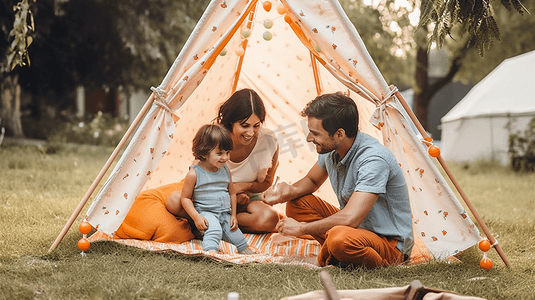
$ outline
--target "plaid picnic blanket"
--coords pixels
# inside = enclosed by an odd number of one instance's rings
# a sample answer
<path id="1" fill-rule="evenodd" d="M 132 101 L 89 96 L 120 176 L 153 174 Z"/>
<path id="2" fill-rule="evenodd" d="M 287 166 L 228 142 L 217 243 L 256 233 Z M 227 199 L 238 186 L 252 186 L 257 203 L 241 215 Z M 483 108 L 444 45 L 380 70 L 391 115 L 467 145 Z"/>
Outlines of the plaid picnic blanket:
<path id="1" fill-rule="evenodd" d="M 205 256 L 218 261 L 224 261 L 238 264 L 255 263 L 272 263 L 298 265 L 314 268 L 320 268 L 317 262 L 317 256 L 320 250 L 320 244 L 315 240 L 284 236 L 278 233 L 254 234 L 243 233 L 250 247 L 254 249 L 257 254 L 249 255 L 245 255 L 239 254 L 235 246 L 229 243 L 222 241 L 219 246 L 219 252 L 214 254 L 206 252 L 202 250 L 202 240 L 194 239 L 180 244 L 172 243 L 161 243 L 148 240 L 126 239 L 115 239 L 103 232 L 97 231 L 88 238 L 91 243 L 102 241 L 111 241 L 155 252 L 160 252 L 171 251 L 183 254 L 189 256 Z M 410 257 L 408 265 L 413 265 L 429 261 L 431 257 L 423 243 L 417 238 Z"/>
<path id="2" fill-rule="evenodd" d="M 320 244 L 315 240 L 290 237 L 283 236 L 277 233 L 257 234 L 244 234 L 247 241 L 250 247 L 255 250 L 257 254 L 249 255 L 245 255 L 239 254 L 235 246 L 229 243 L 222 241 L 219 246 L 219 253 L 213 254 L 206 252 L 202 250 L 202 241 L 195 239 L 180 244 L 170 243 L 163 243 L 146 240 L 126 239 L 115 239 L 103 232 L 97 231 L 87 239 L 92 243 L 102 241 L 111 241 L 155 252 L 160 252 L 171 251 L 190 256 L 206 256 L 218 261 L 224 261 L 238 264 L 255 263 L 267 263 L 290 264 L 302 265 L 308 267 L 319 268 L 316 258 L 320 250 Z"/>

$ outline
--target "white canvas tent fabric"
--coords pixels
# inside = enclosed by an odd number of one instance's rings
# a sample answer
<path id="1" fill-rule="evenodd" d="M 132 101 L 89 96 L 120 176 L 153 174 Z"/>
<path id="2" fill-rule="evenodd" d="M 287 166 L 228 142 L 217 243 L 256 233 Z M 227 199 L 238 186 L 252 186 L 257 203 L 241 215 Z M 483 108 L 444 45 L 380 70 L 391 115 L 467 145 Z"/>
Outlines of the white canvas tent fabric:
<path id="1" fill-rule="evenodd" d="M 373 62 L 354 27 L 350 22 L 338 2 L 332 0 L 310 1 L 285 0 L 281 3 L 287 11 L 286 15 L 279 14 L 274 7 L 269 13 L 263 9 L 260 1 L 233 1 L 213 0 L 210 4 L 162 83 L 148 100 L 154 99 L 155 103 L 146 115 L 128 146 L 85 215 L 86 219 L 101 232 L 111 235 L 120 225 L 138 193 L 143 190 L 182 180 L 193 160 L 191 153 L 191 140 L 197 128 L 215 118 L 218 105 L 228 98 L 234 90 L 246 87 L 256 90 L 265 102 L 268 116 L 264 126 L 274 131 L 280 144 L 280 165 L 276 173 L 285 181 L 294 182 L 306 174 L 317 158 L 314 148 L 306 143 L 306 122 L 298 114 L 306 104 L 320 93 L 341 91 L 351 96 L 357 103 L 361 116 L 360 129 L 382 141 L 396 155 L 408 183 L 413 215 L 415 237 L 419 237 L 435 258 L 446 258 L 475 244 L 480 238 L 479 232 L 428 155 L 426 146 L 418 139 L 401 113 L 402 108 Z M 328 182 L 318 192 L 323 199 L 336 204 L 336 199 Z M 246 39 L 239 33 L 246 27 L 251 27 L 251 36 Z M 273 27 L 267 30 L 262 23 L 268 19 L 273 21 Z M 263 40 L 263 35 L 268 30 L 273 36 L 270 41 Z M 238 47 L 246 48 L 243 56 L 237 55 Z"/>
<path id="2" fill-rule="evenodd" d="M 453 161 L 472 161 L 480 159 L 496 160 L 506 165 L 509 161 L 508 152 L 508 142 L 509 134 L 518 131 L 523 132 L 531 119 L 535 117 L 535 96 L 531 90 L 535 76 L 535 50 L 505 60 L 475 86 L 470 91 L 466 96 L 441 119 L 442 133 L 442 154 L 445 159 Z M 511 126 L 509 130 L 505 127 L 510 123 Z"/>

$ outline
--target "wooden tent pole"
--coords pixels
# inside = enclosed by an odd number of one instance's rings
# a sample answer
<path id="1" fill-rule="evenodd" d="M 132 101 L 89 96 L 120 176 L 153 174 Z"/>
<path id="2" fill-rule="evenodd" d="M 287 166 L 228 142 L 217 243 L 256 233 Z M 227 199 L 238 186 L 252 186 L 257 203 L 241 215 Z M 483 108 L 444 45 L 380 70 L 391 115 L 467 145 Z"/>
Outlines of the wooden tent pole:
<path id="1" fill-rule="evenodd" d="M 317 64 L 316 58 L 313 52 L 309 50 L 314 77 L 317 94 L 318 96 L 322 94 L 322 90 L 321 83 L 319 76 L 319 72 Z"/>
<path id="2" fill-rule="evenodd" d="M 327 297 L 328 300 L 341 300 L 341 298 L 338 292 L 335 287 L 331 277 L 327 271 L 323 270 L 320 273 L 320 278 L 321 282 L 324 287 L 325 293 Z"/>
<path id="3" fill-rule="evenodd" d="M 493 247 L 494 247 L 506 266 L 510 266 L 509 262 L 497 241 L 493 237 L 490 231 L 486 226 L 483 220 L 478 213 L 454 176 L 449 167 L 441 155 L 436 158 L 446 173 L 464 201 L 468 208 L 471 212 L 484 233 Z M 428 141 L 432 140 L 426 132 L 421 124 L 409 106 L 400 92 L 396 90 L 395 94 L 398 99 L 424 139 L 424 140 Z"/>
<path id="4" fill-rule="evenodd" d="M 134 120 L 125 134 L 118 144 L 113 152 L 93 182 L 89 189 L 84 196 L 64 227 L 50 248 L 49 252 L 54 250 L 59 244 L 62 240 L 80 213 L 90 197 L 115 159 L 126 142 L 132 134 L 146 113 L 151 107 L 155 96 L 153 92 Z"/>
<path id="5" fill-rule="evenodd" d="M 397 91 L 394 93 L 409 116 L 420 133 L 424 139 L 424 140 L 430 138 L 426 131 L 425 130 L 412 110 L 402 95 L 399 91 Z M 394 86 L 390 86 L 391 90 Z"/>
<path id="6" fill-rule="evenodd" d="M 477 212 L 475 208 L 464 192 L 455 178 L 452 173 L 442 156 L 438 155 L 437 159 L 452 182 L 465 202 L 467 206 L 474 216 L 474 217 L 491 243 L 496 250 L 506 266 L 509 266 L 509 262 L 505 254 L 502 250 L 500 246 L 496 241 L 482 219 Z"/>
<path id="7" fill-rule="evenodd" d="M 211 57 L 208 58 L 203 66 L 202 66 L 204 70 L 209 70 L 224 47 L 225 47 L 236 32 L 245 19 L 249 14 L 256 6 L 258 0 L 252 0 L 248 7 L 244 13 L 240 18 L 236 24 L 236 26 L 232 28 L 230 33 L 219 45 L 212 53 Z"/>
<path id="8" fill-rule="evenodd" d="M 151 106 L 154 100 L 154 92 L 140 111 L 135 119 L 123 137 L 106 163 L 84 196 L 59 235 L 54 242 L 49 251 L 53 251 L 61 241 L 76 219 L 85 205 L 89 198 L 96 188 L 126 142 Z M 232 29 L 232 32 L 213 54 L 206 62 L 203 67 L 208 70 L 215 60 L 216 56 L 220 53 L 223 47 L 225 46 L 236 31 L 239 26 L 235 26 L 237 27 Z M 255 6 L 258 0 L 253 0 L 238 23 L 241 24 L 245 18 Z"/>

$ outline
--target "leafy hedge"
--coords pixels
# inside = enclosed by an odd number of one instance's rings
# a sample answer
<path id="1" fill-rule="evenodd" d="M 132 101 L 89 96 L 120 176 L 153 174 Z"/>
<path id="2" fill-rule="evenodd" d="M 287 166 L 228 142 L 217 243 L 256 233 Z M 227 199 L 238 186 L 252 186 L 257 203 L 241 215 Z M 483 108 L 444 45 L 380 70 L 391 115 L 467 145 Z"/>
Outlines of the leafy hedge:
<path id="1" fill-rule="evenodd" d="M 509 155 L 511 160 L 511 164 L 512 168 L 516 171 L 531 172 L 535 172 L 535 116 L 530 122 L 527 129 L 522 133 L 518 132 L 514 133 L 510 133 L 509 138 Z"/>

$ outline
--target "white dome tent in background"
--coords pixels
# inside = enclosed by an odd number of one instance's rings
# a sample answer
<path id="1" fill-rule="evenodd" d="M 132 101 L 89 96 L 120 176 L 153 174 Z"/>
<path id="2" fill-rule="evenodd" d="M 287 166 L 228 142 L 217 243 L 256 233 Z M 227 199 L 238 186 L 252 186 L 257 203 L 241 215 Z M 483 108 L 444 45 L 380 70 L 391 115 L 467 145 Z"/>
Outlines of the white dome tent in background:
<path id="1" fill-rule="evenodd" d="M 508 139 L 510 133 L 525 130 L 530 120 L 535 117 L 535 95 L 532 90 L 535 73 L 535 50 L 505 60 L 475 86 L 470 91 L 464 98 L 441 119 L 442 132 L 441 149 L 443 158 L 449 161 L 468 162 L 482 159 L 495 160 L 505 165 L 509 162 L 508 151 Z M 506 128 L 507 124 L 511 124 L 510 129 Z"/>

